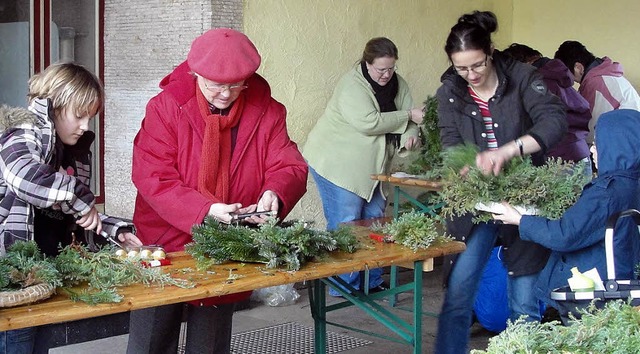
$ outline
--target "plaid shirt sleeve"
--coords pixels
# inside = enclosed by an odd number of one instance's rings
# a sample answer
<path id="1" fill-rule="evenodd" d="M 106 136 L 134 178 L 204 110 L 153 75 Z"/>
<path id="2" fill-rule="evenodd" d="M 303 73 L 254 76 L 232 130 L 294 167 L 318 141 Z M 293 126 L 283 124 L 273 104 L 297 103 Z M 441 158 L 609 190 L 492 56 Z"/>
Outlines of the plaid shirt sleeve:
<path id="1" fill-rule="evenodd" d="M 108 237 L 114 239 L 118 236 L 119 231 L 122 231 L 121 228 L 126 228 L 134 234 L 136 234 L 136 230 L 134 225 L 132 221 L 128 219 L 121 218 L 109 216 L 102 214 L 100 214 L 101 219 L 103 228 L 103 232 L 107 234 L 102 237 Z"/>
<path id="2" fill-rule="evenodd" d="M 47 208 L 58 205 L 64 213 L 81 216 L 89 212 L 95 202 L 95 197 L 87 185 L 80 182 L 74 177 L 59 172 L 47 164 L 47 156 L 50 154 L 43 150 L 43 139 L 50 138 L 44 135 L 46 130 L 31 124 L 23 124 L 3 133 L 3 138 L 0 142 L 0 170 L 9 190 L 22 200 L 39 208 Z"/>

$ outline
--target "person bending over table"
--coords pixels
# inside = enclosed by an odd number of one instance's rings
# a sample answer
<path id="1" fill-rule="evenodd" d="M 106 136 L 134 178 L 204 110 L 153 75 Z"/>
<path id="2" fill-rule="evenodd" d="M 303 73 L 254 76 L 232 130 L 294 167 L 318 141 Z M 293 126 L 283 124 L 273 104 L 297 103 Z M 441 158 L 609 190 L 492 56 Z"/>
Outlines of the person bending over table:
<path id="1" fill-rule="evenodd" d="M 327 225 L 327 230 L 335 230 L 340 223 L 356 220 L 383 217 L 386 201 L 380 182 L 371 180 L 370 175 L 388 173 L 389 163 L 395 151 L 417 149 L 420 145 L 418 124 L 422 124 L 423 116 L 422 107 L 413 108 L 413 103 L 407 83 L 397 72 L 398 49 L 389 38 L 380 37 L 369 40 L 358 63 L 341 78 L 323 114 L 309 134 L 303 152 L 319 192 Z M 374 292 L 386 289 L 382 277 L 382 268 L 370 269 L 369 289 Z M 359 272 L 340 275 L 344 281 L 356 289 L 360 288 Z M 329 295 L 340 296 L 336 289 L 330 288 Z"/>
<path id="2" fill-rule="evenodd" d="M 0 181 L 0 257 L 5 256 L 7 248 L 18 241 L 35 241 L 41 251 L 48 256 L 56 256 L 60 250 L 59 245 L 66 246 L 74 241 L 79 242 L 91 240 L 85 233 L 92 232 L 119 240 L 126 246 L 140 246 L 142 242 L 133 234 L 134 228 L 131 222 L 100 214 L 95 206 L 96 198 L 90 187 L 92 154 L 90 148 L 96 135 L 89 130 L 89 122 L 104 108 L 104 90 L 99 79 L 83 66 L 73 63 L 63 63 L 50 66 L 29 79 L 28 109 L 0 106 L 0 126 L 4 127 L 0 140 L 0 170 L 2 174 Z M 31 353 L 34 349 L 45 345 L 37 334 L 37 327 L 0 332 L 0 353 Z"/>
<path id="3" fill-rule="evenodd" d="M 544 164 L 544 153 L 560 141 L 567 130 L 564 106 L 559 98 L 549 92 L 542 78 L 532 66 L 518 62 L 496 50 L 490 36 L 497 30 L 497 17 L 491 12 L 474 11 L 459 18 L 457 23 L 452 27 L 444 48 L 452 65 L 441 76 L 442 85 L 437 92 L 440 135 L 443 149 L 463 144 L 475 144 L 480 150 L 476 157 L 476 166 L 486 174 L 498 175 L 506 163 L 513 158 L 531 154 L 534 164 Z M 449 219 L 446 224 L 449 234 L 466 243 L 466 250 L 454 259 L 445 259 L 445 274 L 447 287 L 441 312 L 439 316 L 435 353 L 466 353 L 472 319 L 473 304 L 484 268 L 499 235 L 504 246 L 504 259 L 508 274 L 508 297 L 511 319 L 526 315 L 529 320 L 541 320 L 538 300 L 530 291 L 539 271 L 545 266 L 549 251 L 541 246 L 520 240 L 513 226 L 490 223 L 472 224 L 472 214 Z"/>
<path id="4" fill-rule="evenodd" d="M 211 29 L 194 40 L 186 60 L 160 82 L 161 92 L 148 102 L 144 119 L 134 142 L 132 179 L 138 191 L 133 218 L 144 244 L 160 244 L 169 252 L 180 251 L 192 240 L 191 228 L 210 216 L 222 222 L 230 222 L 232 214 L 259 211 L 274 211 L 283 220 L 305 192 L 308 172 L 307 167 L 295 143 L 290 140 L 286 126 L 286 108 L 271 97 L 270 85 L 256 72 L 262 59 L 253 43 L 243 34 L 233 29 Z M 186 353 L 229 353 L 234 303 L 249 298 L 250 292 L 192 301 L 187 306 Z M 128 353 L 176 353 L 184 304 L 176 304 L 131 312 Z M 266 217 L 252 216 L 248 222 L 263 223 Z"/>

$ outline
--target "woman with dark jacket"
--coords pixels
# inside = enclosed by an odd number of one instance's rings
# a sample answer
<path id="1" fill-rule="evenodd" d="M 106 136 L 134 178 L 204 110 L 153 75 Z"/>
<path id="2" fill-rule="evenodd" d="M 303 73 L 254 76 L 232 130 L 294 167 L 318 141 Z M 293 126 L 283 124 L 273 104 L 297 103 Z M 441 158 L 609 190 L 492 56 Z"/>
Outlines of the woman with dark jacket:
<path id="1" fill-rule="evenodd" d="M 491 40 L 491 33 L 497 29 L 497 20 L 493 12 L 476 12 L 462 16 L 452 28 L 444 48 L 452 65 L 441 77 L 442 85 L 437 92 L 440 135 L 443 148 L 469 143 L 477 145 L 481 151 L 476 158 L 476 166 L 487 173 L 499 174 L 506 162 L 515 157 L 533 154 L 534 163 L 543 164 L 545 152 L 560 141 L 567 129 L 564 107 L 559 98 L 551 94 L 533 67 L 517 62 L 495 50 Z M 472 224 L 472 214 L 447 221 L 447 229 L 456 239 L 466 242 L 467 248 L 455 261 L 447 262 L 451 267 L 447 282 L 447 290 L 439 319 L 436 353 L 466 353 L 472 319 L 472 309 L 482 272 L 498 236 L 502 237 L 508 274 L 508 296 L 512 319 L 526 314 L 532 320 L 540 320 L 538 302 L 531 289 L 548 258 L 548 249 L 520 240 L 514 227 L 488 223 Z"/>

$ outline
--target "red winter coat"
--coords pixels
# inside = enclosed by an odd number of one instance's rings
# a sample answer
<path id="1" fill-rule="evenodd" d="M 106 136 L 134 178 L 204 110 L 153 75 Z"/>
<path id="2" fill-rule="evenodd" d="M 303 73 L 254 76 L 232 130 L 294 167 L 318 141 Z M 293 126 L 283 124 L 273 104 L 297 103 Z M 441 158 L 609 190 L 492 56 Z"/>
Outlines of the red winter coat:
<path id="1" fill-rule="evenodd" d="M 197 80 L 190 74 L 188 65 L 185 61 L 161 81 L 160 87 L 164 90 L 149 101 L 141 128 L 134 141 L 132 179 L 138 191 L 133 219 L 137 229 L 137 235 L 144 244 L 160 244 L 169 252 L 184 250 L 184 245 L 192 241 L 191 230 L 193 225 L 202 223 L 214 201 L 208 199 L 197 191 L 197 183 L 205 124 L 201 116 L 195 94 Z M 261 76 L 255 74 L 244 82 L 249 87 L 242 92 L 246 96 L 244 109 L 238 124 L 237 138 L 231 161 L 230 182 L 230 203 L 240 203 L 244 206 L 256 203 L 266 190 L 271 190 L 277 194 L 280 201 L 279 218 L 283 220 L 306 191 L 307 166 L 295 143 L 290 140 L 286 127 L 286 110 L 284 106 L 272 98 L 269 85 Z M 248 293 L 227 296 L 219 303 L 237 301 L 247 297 Z"/>

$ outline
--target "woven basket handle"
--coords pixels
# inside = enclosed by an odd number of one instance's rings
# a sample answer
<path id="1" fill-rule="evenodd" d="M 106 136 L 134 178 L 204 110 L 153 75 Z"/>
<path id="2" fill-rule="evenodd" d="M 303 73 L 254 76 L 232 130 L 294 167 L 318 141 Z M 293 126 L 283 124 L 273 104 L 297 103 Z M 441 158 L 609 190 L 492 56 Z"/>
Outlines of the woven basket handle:
<path id="1" fill-rule="evenodd" d="M 640 225 L 640 211 L 633 209 L 628 209 L 628 210 L 620 212 L 614 214 L 609 217 L 606 223 L 605 238 L 605 246 L 607 269 L 607 277 L 609 281 L 615 281 L 615 267 L 613 245 L 613 240 L 614 230 L 618 220 L 624 217 L 632 217 L 636 225 Z"/>

